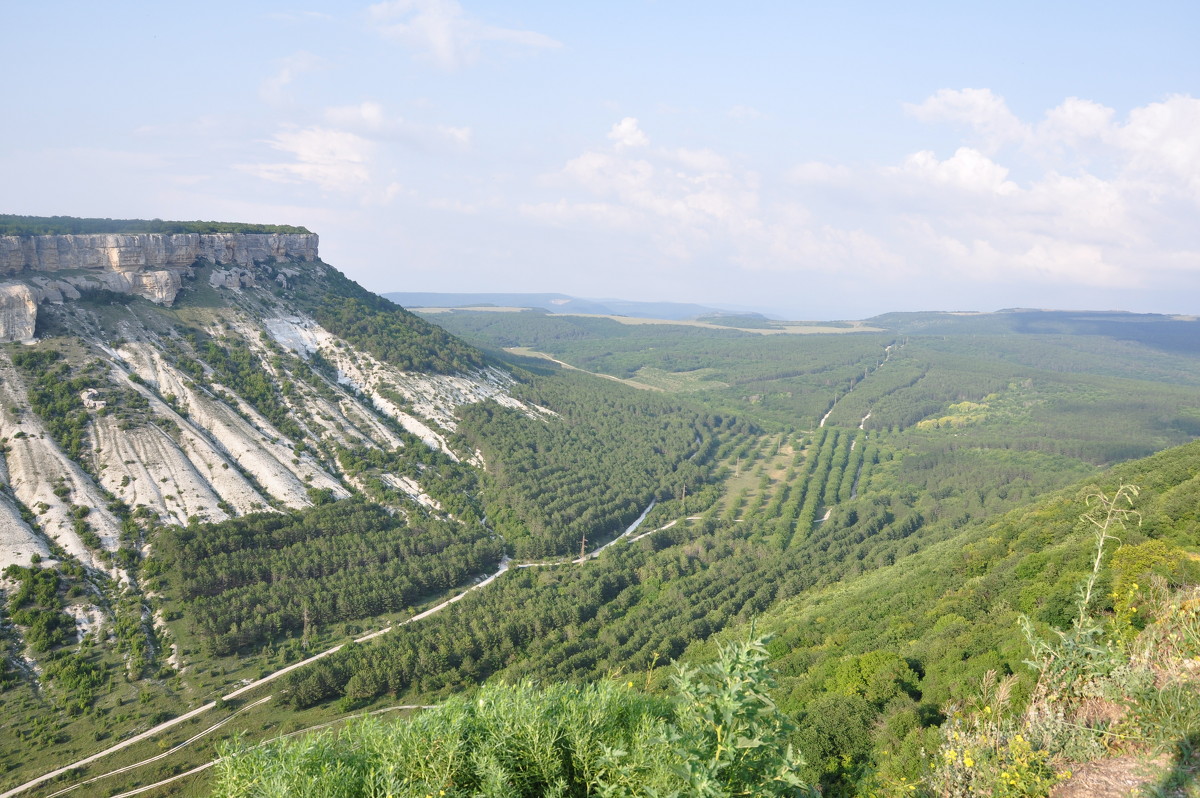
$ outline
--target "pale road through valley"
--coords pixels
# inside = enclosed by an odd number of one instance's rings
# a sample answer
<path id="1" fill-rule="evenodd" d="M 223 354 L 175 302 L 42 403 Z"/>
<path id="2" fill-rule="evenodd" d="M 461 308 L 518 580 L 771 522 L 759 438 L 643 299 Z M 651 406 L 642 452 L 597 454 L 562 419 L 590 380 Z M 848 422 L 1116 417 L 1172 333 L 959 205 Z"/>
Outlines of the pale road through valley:
<path id="1" fill-rule="evenodd" d="M 153 737 L 177 725 L 192 719 L 216 707 L 218 702 L 214 700 L 207 703 L 92 755 L 54 770 L 0 794 L 0 798 L 11 798 L 76 768 L 87 766 L 116 752 Z M 342 643 L 244 685 L 223 696 L 218 701 L 228 702 L 275 680 L 289 673 L 340 651 L 346 644 Z M 505 555 L 500 562 L 498 570 L 464 591 L 398 624 L 402 626 L 424 619 L 459 601 L 471 592 L 486 587 L 514 565 Z M 545 567 L 569 564 L 582 564 L 595 558 L 601 551 L 635 533 L 657 502 L 653 499 L 638 518 L 620 535 L 594 551 L 572 560 L 551 561 L 517 564 L 517 567 Z M 166 753 L 91 779 L 54 794 L 58 795 L 101 778 L 130 770 L 161 759 L 222 725 L 233 717 L 233 715 Z M 365 642 L 385 634 L 396 626 L 389 626 L 355 639 L 355 643 Z M 213 763 L 208 764 L 168 781 L 202 770 Z M 150 785 L 124 795 L 133 795 L 157 785 Z M 653 531 L 660 531 L 675 525 L 673 521 Z M 271 695 L 249 706 L 254 706 L 269 700 Z"/>

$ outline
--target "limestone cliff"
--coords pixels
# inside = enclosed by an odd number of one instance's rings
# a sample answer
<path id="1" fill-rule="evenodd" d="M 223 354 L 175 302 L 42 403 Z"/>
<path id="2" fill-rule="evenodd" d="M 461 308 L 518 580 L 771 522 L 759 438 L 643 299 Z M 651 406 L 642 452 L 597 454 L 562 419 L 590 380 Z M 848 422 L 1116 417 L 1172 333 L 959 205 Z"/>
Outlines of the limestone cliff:
<path id="1" fill-rule="evenodd" d="M 33 236 L 0 236 L 0 274 L 10 275 L 25 271 L 91 270 L 128 271 L 163 269 L 185 269 L 201 258 L 216 263 L 252 266 L 256 262 L 277 259 L 315 260 L 317 256 L 318 236 L 314 234 L 190 234 L 112 234 Z"/>
<path id="2" fill-rule="evenodd" d="M 27 341 L 33 339 L 36 320 L 37 302 L 34 292 L 26 285 L 18 283 L 0 284 L 0 341 L 8 342 L 15 341 Z"/>
<path id="3" fill-rule="evenodd" d="M 210 234 L 185 233 L 181 234 L 104 234 L 24 236 L 0 236 L 0 278 L 9 278 L 0 284 L 0 342 L 32 340 L 39 302 L 59 303 L 80 298 L 80 291 L 97 289 L 140 296 L 162 305 L 171 305 L 182 285 L 181 278 L 199 260 L 250 270 L 257 263 L 273 260 L 316 260 L 318 256 L 318 235 L 289 233 L 258 234 L 242 233 Z"/>

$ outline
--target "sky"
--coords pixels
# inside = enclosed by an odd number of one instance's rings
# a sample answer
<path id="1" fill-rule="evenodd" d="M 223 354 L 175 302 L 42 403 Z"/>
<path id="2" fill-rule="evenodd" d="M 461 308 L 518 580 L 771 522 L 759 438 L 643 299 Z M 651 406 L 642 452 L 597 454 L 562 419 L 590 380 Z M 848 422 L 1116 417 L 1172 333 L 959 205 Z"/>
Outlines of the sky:
<path id="1" fill-rule="evenodd" d="M 542 292 L 752 308 L 795 319 L 853 319 L 893 311 L 1034 307 L 1200 314 L 1200 2 L 819 2 L 612 0 L 602 3 L 441 0 L 367 2 L 8 2 L 0 4 L 0 74 L 6 75 L 0 140 L 0 213 L 300 224 L 321 235 L 321 257 L 373 291 Z"/>

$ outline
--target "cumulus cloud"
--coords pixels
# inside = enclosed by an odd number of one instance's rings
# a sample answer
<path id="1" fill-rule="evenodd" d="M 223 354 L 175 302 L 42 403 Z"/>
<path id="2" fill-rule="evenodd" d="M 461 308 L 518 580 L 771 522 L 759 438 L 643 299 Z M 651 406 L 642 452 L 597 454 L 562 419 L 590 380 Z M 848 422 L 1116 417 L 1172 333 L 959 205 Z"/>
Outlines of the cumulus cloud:
<path id="1" fill-rule="evenodd" d="M 921 151 L 908 156 L 899 172 L 908 174 L 946 186 L 956 187 L 969 191 L 988 192 L 1005 195 L 1015 193 L 1018 189 L 1016 184 L 1006 179 L 1009 173 L 1008 169 L 996 163 L 977 150 L 961 146 L 951 158 L 940 162 L 932 151 Z"/>
<path id="2" fill-rule="evenodd" d="M 373 5 L 368 9 L 369 18 L 383 36 L 413 50 L 444 69 L 456 69 L 477 61 L 485 45 L 504 44 L 524 49 L 549 49 L 561 47 L 561 43 L 541 33 L 489 25 L 468 14 L 456 0 L 392 0 Z"/>
<path id="3" fill-rule="evenodd" d="M 649 239 L 658 255 L 680 263 L 715 257 L 751 270 L 794 270 L 799 267 L 821 271 L 836 271 L 852 264 L 858 269 L 893 268 L 900 264 L 873 235 L 859 229 L 843 229 L 815 222 L 804 206 L 786 202 L 764 205 L 762 179 L 752 170 L 738 168 L 730 158 L 711 149 L 654 148 L 634 118 L 624 118 L 608 132 L 609 147 L 590 150 L 568 161 L 547 183 L 579 196 L 523 205 L 520 211 L 527 217 L 551 224 L 578 226 L 583 223 Z"/>
<path id="4" fill-rule="evenodd" d="M 625 117 L 613 126 L 608 135 L 609 139 L 615 142 L 617 147 L 643 147 L 649 144 L 649 139 L 639 127 L 637 118 Z"/>
<path id="5" fill-rule="evenodd" d="M 941 91 L 920 107 L 929 121 L 972 121 L 972 127 L 994 143 L 1003 140 L 1020 145 L 1006 157 L 1027 176 L 1022 182 L 1008 180 L 1009 167 L 963 147 L 947 161 L 939 161 L 930 153 L 915 153 L 903 165 L 910 176 L 934 183 L 994 191 L 992 201 L 936 202 L 924 222 L 942 238 L 953 237 L 962 244 L 967 257 L 997 279 L 1019 275 L 1035 281 L 1105 287 L 1149 286 L 1164 269 L 1200 271 L 1200 230 L 1180 220 L 1193 218 L 1200 204 L 1200 101 L 1183 95 L 1132 109 L 1122 120 L 1113 109 L 1086 99 L 1068 98 L 1033 125 L 1015 118 L 1000 97 L 990 94 Z"/>
<path id="6" fill-rule="evenodd" d="M 1200 274 L 1200 227 L 1194 224 L 1200 196 L 1200 99 L 1177 95 L 1120 114 L 1088 99 L 1069 98 L 1032 121 L 1015 116 L 1001 97 L 986 89 L 945 89 L 907 110 L 929 124 L 964 126 L 963 141 L 948 155 L 921 149 L 892 164 L 859 165 L 807 162 L 763 176 L 741 165 L 741 160 L 711 149 L 671 148 L 646 133 L 634 117 L 623 118 L 609 129 L 606 142 L 567 160 L 544 184 L 560 194 L 545 201 L 524 203 L 522 213 L 543 223 L 605 229 L 645 240 L 661 257 L 686 263 L 717 262 L 756 272 L 839 275 L 909 284 L 927 280 L 997 289 L 1014 285 L 1123 291 L 1151 287 L 1167 275 Z"/>
<path id="7" fill-rule="evenodd" d="M 235 165 L 239 171 L 276 183 L 306 184 L 326 192 L 337 192 L 367 205 L 386 204 L 398 199 L 446 210 L 462 210 L 470 204 L 451 200 L 441 202 L 427 198 L 407 184 L 416 166 L 432 158 L 454 158 L 470 146 L 471 128 L 414 121 L 397 115 L 380 103 L 370 100 L 353 104 L 328 107 L 320 111 L 320 123 L 305 125 L 285 124 L 263 143 L 284 158 Z M 414 161 L 414 153 L 422 157 Z"/>
<path id="8" fill-rule="evenodd" d="M 1093 101 L 1071 97 L 1055 108 L 1047 111 L 1044 118 L 1037 127 L 1037 140 L 1044 145 L 1049 144 L 1076 147 L 1101 140 L 1108 134 L 1115 114 L 1114 110 Z"/>
<path id="9" fill-rule="evenodd" d="M 1112 135 L 1115 142 L 1128 156 L 1128 177 L 1135 179 L 1148 179 L 1158 183 L 1170 184 L 1195 202 L 1200 203 L 1200 99 L 1179 95 L 1175 95 L 1164 101 L 1137 108 L 1130 113 L 1128 122 L 1116 128 Z"/>
<path id="10" fill-rule="evenodd" d="M 990 89 L 968 89 L 959 90 L 943 89 L 919 104 L 906 104 L 905 108 L 909 114 L 924 122 L 952 122 L 968 127 L 974 132 L 987 152 L 993 152 L 1005 145 L 1024 142 L 1030 137 L 1031 132 L 1028 126 L 1012 113 L 1003 98 L 992 93 Z"/>

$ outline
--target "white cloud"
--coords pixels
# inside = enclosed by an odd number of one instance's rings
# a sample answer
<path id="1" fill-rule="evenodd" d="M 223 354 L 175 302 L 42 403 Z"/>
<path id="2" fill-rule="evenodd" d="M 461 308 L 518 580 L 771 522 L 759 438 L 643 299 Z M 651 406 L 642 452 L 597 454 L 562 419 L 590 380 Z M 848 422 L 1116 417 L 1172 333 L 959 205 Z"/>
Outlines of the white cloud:
<path id="1" fill-rule="evenodd" d="M 635 118 L 625 117 L 609 129 L 606 143 L 574 156 L 542 184 L 558 196 L 521 205 L 521 214 L 547 224 L 609 231 L 647 244 L 646 257 L 682 264 L 722 263 L 731 268 L 783 274 L 824 274 L 831 280 L 867 279 L 876 285 L 919 286 L 925 280 L 995 293 L 1028 291 L 1030 305 L 1039 302 L 1038 286 L 1066 295 L 1075 290 L 1147 290 L 1168 274 L 1200 274 L 1200 227 L 1191 223 L 1200 199 L 1200 101 L 1182 95 L 1134 109 L 1121 119 L 1114 110 L 1085 99 L 1069 98 L 1031 123 L 1014 116 L 1000 96 L 984 90 L 942 90 L 909 111 L 928 122 L 966 124 L 965 140 L 947 157 L 922 149 L 889 166 L 806 162 L 762 177 L 717 150 L 675 148 L 652 142 Z"/>
<path id="2" fill-rule="evenodd" d="M 1036 139 L 1043 144 L 1058 144 L 1074 147 L 1104 139 L 1110 131 L 1114 110 L 1092 101 L 1071 97 L 1055 108 L 1047 111 L 1043 120 L 1037 127 Z"/>
<path id="3" fill-rule="evenodd" d="M 1131 111 L 1128 122 L 1114 131 L 1113 139 L 1128 157 L 1126 178 L 1139 181 L 1151 181 L 1166 189 L 1172 188 L 1189 196 L 1194 201 L 1200 203 L 1200 99 L 1175 94 L 1163 102 L 1151 104 Z"/>
<path id="4" fill-rule="evenodd" d="M 547 185 L 581 196 L 521 206 L 522 215 L 547 223 L 576 227 L 586 224 L 648 239 L 659 256 L 681 263 L 716 258 L 756 271 L 794 271 L 801 269 L 835 272 L 844 268 L 898 268 L 902 261 L 870 233 L 818 223 L 801 205 L 783 202 L 764 207 L 761 176 L 749 170 L 738 170 L 729 158 L 711 149 L 650 148 L 649 139 L 633 118 L 624 118 L 608 132 L 612 148 L 590 150 L 568 161 Z"/>
<path id="5" fill-rule="evenodd" d="M 608 135 L 609 139 L 614 141 L 617 147 L 643 147 L 649 144 L 649 139 L 639 127 L 638 120 L 632 117 L 625 117 L 619 122 L 614 124 Z"/>
<path id="6" fill-rule="evenodd" d="M 891 195 L 890 202 L 910 201 L 904 219 L 907 241 L 896 240 L 896 247 L 930 255 L 930 265 L 947 273 L 956 261 L 971 264 L 974 277 L 996 282 L 1026 280 L 1038 283 L 1114 288 L 1150 286 L 1168 270 L 1200 273 L 1200 228 L 1182 220 L 1193 218 L 1200 203 L 1200 100 L 1181 95 L 1133 109 L 1121 120 L 1112 108 L 1073 96 L 1047 112 L 1035 126 L 1015 117 L 1001 98 L 986 90 L 943 90 L 908 111 L 929 122 L 967 123 L 976 139 L 995 150 L 1010 143 L 1002 162 L 970 147 L 960 147 L 952 158 L 941 160 L 927 150 L 910 155 L 899 169 L 884 169 L 874 193 Z M 900 175 L 918 181 L 906 196 L 888 181 Z M 1020 182 L 1009 179 L 1010 172 L 1022 174 Z"/>
<path id="7" fill-rule="evenodd" d="M 994 152 L 1004 145 L 1025 142 L 1032 135 L 1029 126 L 1018 119 L 1009 109 L 1004 99 L 992 93 L 990 89 L 964 89 L 960 90 L 942 89 L 918 105 L 905 104 L 906 112 L 923 122 L 951 122 L 965 125 L 973 130 L 980 138 L 981 144 L 987 152 Z"/>
<path id="8" fill-rule="evenodd" d="M 261 82 L 259 89 L 259 96 L 265 102 L 271 105 L 278 105 L 288 101 L 288 88 L 300 75 L 324 68 L 325 60 L 307 51 L 300 51 L 279 61 L 279 68 L 275 73 Z"/>
<path id="9" fill-rule="evenodd" d="M 541 33 L 491 26 L 466 13 L 457 0 L 391 0 L 370 6 L 368 13 L 370 18 L 382 35 L 411 49 L 445 69 L 455 69 L 478 61 L 484 44 L 507 44 L 522 48 L 545 49 L 561 47 L 561 43 Z"/>
<path id="10" fill-rule="evenodd" d="M 1015 193 L 1018 189 L 1016 184 L 1006 179 L 1009 173 L 1008 169 L 996 163 L 977 150 L 967 147 L 960 147 L 952 158 L 939 162 L 932 151 L 920 151 L 909 156 L 899 171 L 941 184 L 971 191 L 989 192 L 1002 195 Z"/>
<path id="11" fill-rule="evenodd" d="M 267 143 L 274 149 L 292 156 L 292 161 L 280 163 L 264 163 L 241 165 L 240 169 L 271 181 L 296 183 L 311 182 L 325 190 L 347 192 L 360 188 L 370 182 L 370 164 L 375 148 L 371 142 L 351 132 L 319 127 L 285 129 L 279 132 Z"/>

